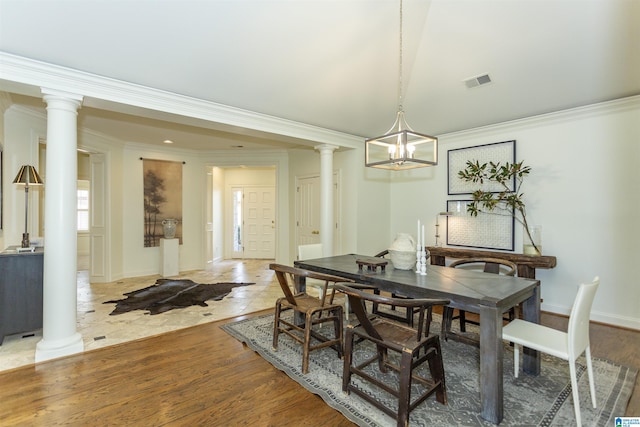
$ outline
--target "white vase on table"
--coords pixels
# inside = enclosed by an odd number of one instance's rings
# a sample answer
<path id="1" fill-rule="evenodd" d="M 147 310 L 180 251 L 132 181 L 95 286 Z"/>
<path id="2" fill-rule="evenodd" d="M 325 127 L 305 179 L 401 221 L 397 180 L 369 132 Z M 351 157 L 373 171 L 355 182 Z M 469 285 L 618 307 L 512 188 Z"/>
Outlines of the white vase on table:
<path id="1" fill-rule="evenodd" d="M 416 264 L 416 246 L 415 241 L 411 235 L 407 233 L 398 233 L 395 240 L 392 243 L 388 250 L 391 262 L 395 269 L 406 270 L 412 270 Z"/>

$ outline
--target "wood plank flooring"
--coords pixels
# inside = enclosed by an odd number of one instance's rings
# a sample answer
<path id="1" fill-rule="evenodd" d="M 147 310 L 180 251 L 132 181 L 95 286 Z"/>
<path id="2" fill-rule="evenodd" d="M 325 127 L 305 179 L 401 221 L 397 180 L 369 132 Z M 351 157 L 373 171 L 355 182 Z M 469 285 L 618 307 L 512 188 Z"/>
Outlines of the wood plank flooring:
<path id="1" fill-rule="evenodd" d="M 79 426 L 106 425 L 147 426 L 237 426 L 250 425 L 254 427 L 291 425 L 300 426 L 349 426 L 353 425 L 338 412 L 328 406 L 317 396 L 307 391 L 248 348 L 221 330 L 218 326 L 234 319 L 201 325 L 131 342 L 99 349 L 82 354 L 7 371 L 0 374 L 0 426 L 47 426 L 64 425 Z M 628 365 L 640 367 L 639 332 L 593 324 L 591 330 L 593 357 L 601 357 Z M 637 383 L 626 416 L 640 416 L 640 391 Z M 564 317 L 543 314 L 543 323 L 561 328 L 567 323 Z"/>
<path id="2" fill-rule="evenodd" d="M 196 426 L 280 426 L 284 425 L 309 426 L 317 425 L 348 426 L 353 425 L 338 412 L 330 408 L 318 397 L 308 392 L 259 356 L 219 328 L 221 321 L 206 324 L 39 364 L 4 372 L 0 376 L 0 425 L 52 426 L 57 425 Z"/>

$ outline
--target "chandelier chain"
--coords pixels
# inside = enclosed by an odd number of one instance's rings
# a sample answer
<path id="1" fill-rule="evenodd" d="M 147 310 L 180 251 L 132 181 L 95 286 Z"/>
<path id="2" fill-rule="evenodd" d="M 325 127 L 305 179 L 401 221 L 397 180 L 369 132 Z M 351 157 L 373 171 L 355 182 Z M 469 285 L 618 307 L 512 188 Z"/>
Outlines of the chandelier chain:
<path id="1" fill-rule="evenodd" d="M 398 110 L 403 112 L 403 2 L 404 1 L 400 0 L 399 26 L 399 74 L 398 97 Z"/>

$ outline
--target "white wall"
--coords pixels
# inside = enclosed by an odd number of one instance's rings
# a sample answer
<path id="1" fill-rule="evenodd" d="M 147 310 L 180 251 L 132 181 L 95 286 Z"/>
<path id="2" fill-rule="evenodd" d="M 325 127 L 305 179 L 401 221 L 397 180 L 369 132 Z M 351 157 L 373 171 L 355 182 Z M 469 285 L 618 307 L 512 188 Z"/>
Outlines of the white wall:
<path id="1" fill-rule="evenodd" d="M 276 219 L 277 229 L 276 252 L 276 262 L 286 263 L 289 259 L 289 227 L 289 192 L 288 188 L 289 178 L 289 164 L 288 153 L 283 150 L 258 151 L 254 150 L 242 151 L 228 151 L 230 152 L 200 153 L 198 157 L 206 167 L 216 169 L 234 168 L 243 165 L 250 169 L 257 169 L 267 167 L 275 167 L 275 182 L 277 197 Z M 225 176 L 224 181 L 226 186 L 229 179 Z M 220 248 L 224 247 L 220 241 Z M 223 186 L 219 190 L 224 191 Z M 222 228 L 219 233 L 223 233 Z M 221 211 L 219 214 L 224 215 Z"/>
<path id="2" fill-rule="evenodd" d="M 34 166 L 40 172 L 43 165 L 39 165 L 38 147 L 40 139 L 46 140 L 46 122 L 42 115 L 35 114 L 31 111 L 17 106 L 12 106 L 4 113 L 4 137 L 2 189 L 3 195 L 3 224 L 2 239 L 0 239 L 0 248 L 3 249 L 8 246 L 20 245 L 25 226 L 25 187 L 14 185 L 13 181 L 21 166 L 27 164 Z M 29 196 L 28 229 L 31 237 L 38 236 L 39 193 L 43 188 L 30 187 Z"/>
<path id="3" fill-rule="evenodd" d="M 364 167 L 364 139 L 362 148 L 344 153 L 349 156 L 352 163 L 347 169 L 353 176 L 354 182 L 345 181 L 345 186 L 353 185 L 352 209 L 355 214 L 356 242 L 355 253 L 367 255 L 374 255 L 390 246 L 394 233 L 391 225 L 393 197 L 393 189 L 388 171 Z"/>
<path id="4" fill-rule="evenodd" d="M 179 252 L 179 271 L 201 269 L 205 264 L 205 236 L 206 222 L 204 206 L 207 170 L 197 155 L 185 152 L 168 150 L 151 150 L 138 145 L 131 145 L 125 148 L 122 172 L 122 188 L 120 189 L 124 203 L 122 213 L 124 219 L 122 241 L 123 274 L 127 277 L 158 274 L 160 270 L 160 247 L 144 247 L 143 188 L 143 163 L 140 158 L 184 162 L 182 170 L 183 189 L 182 198 L 183 215 L 182 222 L 182 241 Z"/>
<path id="5" fill-rule="evenodd" d="M 513 139 L 517 141 L 517 158 L 534 168 L 524 187 L 530 220 L 543 226 L 543 252 L 558 257 L 558 266 L 552 270 L 538 270 L 537 275 L 542 284 L 543 310 L 567 314 L 578 284 L 600 274 L 602 283 L 594 304 L 592 319 L 640 330 L 640 287 L 635 265 L 640 237 L 640 199 L 636 196 L 640 181 L 636 166 L 640 159 L 640 96 L 609 103 L 501 124 L 484 128 L 440 136 L 440 164 L 436 167 L 403 172 L 390 172 L 363 167 L 363 149 L 339 151 L 334 155 L 334 168 L 341 170 L 342 184 L 343 235 L 341 243 L 344 253 L 371 254 L 388 247 L 397 232 L 414 232 L 416 219 L 420 217 L 426 224 L 427 243 L 433 242 L 435 214 L 447 206 L 447 150 Z M 310 150 L 270 153 L 251 152 L 202 155 L 171 150 L 157 150 L 111 141 L 101 136 L 80 131 L 79 144 L 107 155 L 109 188 L 110 270 L 113 279 L 159 273 L 159 248 L 143 248 L 142 183 L 142 157 L 186 162 L 183 173 L 185 222 L 180 271 L 204 267 L 206 214 L 204 193 L 208 172 L 213 167 L 275 165 L 278 197 L 278 236 L 276 261 L 291 263 L 295 253 L 292 249 L 295 190 L 293 186 L 295 174 L 319 172 L 319 153 Z M 19 244 L 24 223 L 24 196 L 10 182 L 21 164 L 37 164 L 39 137 L 46 138 L 46 118 L 12 106 L 5 114 L 3 190 L 4 194 L 4 228 L 0 237 L 0 246 Z M 522 231 L 516 226 L 516 249 L 521 248 Z M 35 217 L 37 201 L 35 197 L 30 200 L 30 211 Z"/>
<path id="6" fill-rule="evenodd" d="M 291 202 L 287 208 L 291 220 L 287 225 L 289 232 L 289 237 L 288 244 L 290 248 L 297 248 L 296 235 L 296 214 L 295 210 L 296 196 L 296 177 L 305 176 L 312 174 L 319 174 L 320 170 L 320 154 L 318 151 L 309 149 L 295 149 L 289 151 L 289 169 L 290 179 L 288 183 L 287 190 L 289 192 Z M 296 260 L 297 256 L 296 250 L 292 250 L 286 263 L 290 265 Z M 334 163 L 334 171 L 336 167 Z"/>
<path id="7" fill-rule="evenodd" d="M 5 112 L 11 107 L 11 97 L 6 93 L 0 91 L 0 154 L 2 154 L 5 146 Z M 6 183 L 9 178 L 9 173 L 7 173 L 5 169 L 1 169 L 0 184 Z M 0 205 L 0 215 L 3 215 L 5 209 L 1 198 L 4 198 L 4 185 L 0 189 Z M 0 226 L 0 251 L 6 247 L 4 243 L 4 227 Z"/>
<path id="8" fill-rule="evenodd" d="M 219 261 L 223 259 L 224 237 L 224 190 L 225 186 L 223 169 L 215 166 L 212 170 L 212 199 L 212 230 L 213 234 L 212 238 L 213 250 L 213 261 Z"/>
<path id="9" fill-rule="evenodd" d="M 288 173 L 287 156 L 285 152 L 269 153 L 218 153 L 207 155 L 168 148 L 152 149 L 138 144 L 116 141 L 80 128 L 78 138 L 79 146 L 91 152 L 105 154 L 107 166 L 107 228 L 109 233 L 106 265 L 108 281 L 114 281 L 125 277 L 158 274 L 160 270 L 160 259 L 159 248 L 143 248 L 142 167 L 140 157 L 187 162 L 183 167 L 183 243 L 180 247 L 180 271 L 199 269 L 206 265 L 206 212 L 204 191 L 207 187 L 208 171 L 213 169 L 222 175 L 222 168 L 212 167 L 245 164 L 255 167 L 276 166 L 275 172 L 269 171 L 269 183 L 275 183 L 278 193 L 278 224 L 288 224 Z M 11 182 L 20 165 L 27 164 L 38 166 L 38 141 L 46 138 L 46 115 L 18 106 L 12 106 L 4 114 L 4 165 L 2 190 L 4 194 L 4 228 L 0 236 L 0 247 L 19 244 L 24 226 L 24 190 L 19 191 Z M 278 235 L 276 259 L 285 262 L 290 252 L 287 243 L 289 236 L 288 227 L 283 226 Z M 38 198 L 35 190 L 31 192 L 29 210 L 31 235 L 36 236 L 38 212 Z M 223 197 L 225 177 L 220 180 L 222 187 L 217 187 L 219 197 Z M 213 243 L 221 249 L 222 240 Z M 222 211 L 214 211 L 214 215 L 223 216 Z M 253 180 L 264 183 L 263 176 Z"/>
<path id="10" fill-rule="evenodd" d="M 123 225 L 126 219 L 123 213 L 127 204 L 123 198 L 120 190 L 124 185 L 123 176 L 124 142 L 88 131 L 80 128 L 78 135 L 78 147 L 100 156 L 105 158 L 104 177 L 100 177 L 98 181 L 104 181 L 105 185 L 104 189 L 106 193 L 103 199 L 105 212 L 104 213 L 105 231 L 108 235 L 104 236 L 104 272 L 96 271 L 97 276 L 91 275 L 91 281 L 110 282 L 126 277 L 124 272 L 122 251 L 123 239 Z M 96 185 L 96 176 L 91 176 L 92 185 Z"/>
<path id="11" fill-rule="evenodd" d="M 543 310 L 568 314 L 579 283 L 589 281 L 597 274 L 601 277 L 601 285 L 593 305 L 592 320 L 640 329 L 640 279 L 637 272 L 640 235 L 640 200 L 637 196 L 640 178 L 637 171 L 640 160 L 640 96 L 618 101 L 521 120 L 458 133 L 439 136 L 440 155 L 439 166 L 392 174 L 391 230 L 414 232 L 418 215 L 427 222 L 427 236 L 435 234 L 435 214 L 446 208 L 447 192 L 447 150 L 515 139 L 517 161 L 522 160 L 533 169 L 523 186 L 529 221 L 543 226 L 543 254 L 557 256 L 557 268 L 550 270 L 537 270 L 537 276 L 541 281 Z M 522 252 L 522 229 L 516 224 L 516 252 Z"/>
<path id="12" fill-rule="evenodd" d="M 363 148 L 340 151 L 335 151 L 333 161 L 334 171 L 339 171 L 341 178 L 341 198 L 340 203 L 342 224 L 341 225 L 342 234 L 339 243 L 342 253 L 355 253 L 372 255 L 388 247 L 389 233 L 390 204 L 389 199 L 389 175 L 382 171 L 363 168 L 364 150 L 364 139 Z M 317 150 L 290 150 L 290 176 L 289 189 L 291 202 L 288 208 L 291 215 L 289 244 L 291 248 L 296 248 L 295 235 L 295 177 L 312 174 L 320 172 L 320 154 Z M 291 252 L 290 264 L 295 260 L 295 252 Z"/>

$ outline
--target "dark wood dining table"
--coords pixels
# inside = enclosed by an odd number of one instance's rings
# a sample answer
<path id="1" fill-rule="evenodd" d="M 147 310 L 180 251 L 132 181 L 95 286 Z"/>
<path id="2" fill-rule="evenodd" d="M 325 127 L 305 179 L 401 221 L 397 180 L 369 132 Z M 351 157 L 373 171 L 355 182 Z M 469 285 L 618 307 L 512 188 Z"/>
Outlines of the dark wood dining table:
<path id="1" fill-rule="evenodd" d="M 482 418 L 497 425 L 503 420 L 503 363 L 502 314 L 522 302 L 522 315 L 525 320 L 540 323 L 540 284 L 539 280 L 498 275 L 433 265 L 427 266 L 426 276 L 410 270 L 394 269 L 390 262 L 386 268 L 362 268 L 363 261 L 376 261 L 373 257 L 354 254 L 349 254 L 294 262 L 297 267 L 309 270 L 343 277 L 374 286 L 383 291 L 415 298 L 440 298 L 449 299 L 451 307 L 478 313 L 480 317 L 480 363 L 479 380 Z M 540 371 L 540 357 L 537 351 L 525 348 L 523 358 L 523 370 L 529 374 L 538 375 Z M 303 279 L 296 284 L 300 291 L 305 289 L 305 284 Z M 356 261 L 360 261 L 360 267 Z"/>

